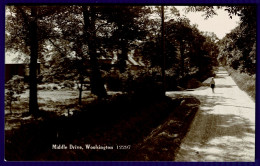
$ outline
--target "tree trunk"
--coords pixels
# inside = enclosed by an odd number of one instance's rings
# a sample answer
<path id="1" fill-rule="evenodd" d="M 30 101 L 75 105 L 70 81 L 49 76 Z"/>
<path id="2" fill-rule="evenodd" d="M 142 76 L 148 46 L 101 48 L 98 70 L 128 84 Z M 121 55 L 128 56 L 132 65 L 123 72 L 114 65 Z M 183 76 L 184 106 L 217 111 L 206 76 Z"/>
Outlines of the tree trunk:
<path id="1" fill-rule="evenodd" d="M 79 93 L 78 104 L 81 105 L 82 103 L 82 97 L 83 85 L 83 81 L 81 78 L 80 83 L 81 85 L 79 87 Z"/>
<path id="2" fill-rule="evenodd" d="M 30 67 L 29 74 L 29 91 L 30 89 L 29 96 L 29 113 L 33 114 L 33 115 L 37 114 L 39 110 L 38 106 L 37 89 L 37 66 L 38 52 L 38 48 L 37 29 L 37 11 L 36 7 L 31 7 L 31 17 L 29 30 L 30 40 L 30 60 L 29 69 Z"/>
<path id="3" fill-rule="evenodd" d="M 98 59 L 97 59 L 96 32 L 95 26 L 96 24 L 96 7 L 94 6 L 90 6 L 90 10 L 88 10 L 86 6 L 83 6 L 84 25 L 85 33 L 87 33 L 87 42 L 89 51 L 90 59 L 91 71 L 90 78 L 90 82 L 91 92 L 96 95 L 99 97 L 97 98 L 103 98 L 107 96 L 107 93 L 105 89 L 104 84 L 99 67 Z"/>
<path id="4" fill-rule="evenodd" d="M 117 66 L 118 66 L 120 72 L 122 73 L 126 71 L 126 61 L 128 58 L 127 40 L 125 38 L 122 33 L 123 31 L 123 27 L 122 22 L 119 22 L 118 25 L 118 30 L 120 34 L 121 32 L 121 35 L 119 39 L 118 38 L 119 42 L 119 47 L 121 48 L 120 52 L 121 51 L 117 58 L 118 58 L 117 62 Z"/>
<path id="5" fill-rule="evenodd" d="M 121 52 L 122 51 L 120 56 L 118 58 L 119 64 L 118 66 L 121 73 L 125 72 L 126 70 L 126 61 L 128 58 L 128 51 L 126 42 L 123 38 L 121 41 L 121 50 L 122 48 Z"/>
<path id="6" fill-rule="evenodd" d="M 181 63 L 181 72 L 182 80 L 184 77 L 184 69 L 185 71 L 184 66 L 184 44 L 181 40 L 180 43 L 180 49 Z"/>
<path id="7" fill-rule="evenodd" d="M 162 49 L 161 47 L 162 51 L 162 59 L 163 57 L 162 64 L 162 68 L 161 66 L 162 72 L 162 81 L 163 85 L 162 85 L 164 96 L 166 91 L 165 75 L 165 67 L 166 69 L 165 64 L 165 32 L 164 28 L 165 30 L 164 25 L 164 6 L 161 6 L 161 13 L 162 11 L 161 16 L 162 18 L 161 19 L 162 23 L 161 21 L 161 32 L 162 44 L 161 42 L 162 46 L 161 45 Z"/>

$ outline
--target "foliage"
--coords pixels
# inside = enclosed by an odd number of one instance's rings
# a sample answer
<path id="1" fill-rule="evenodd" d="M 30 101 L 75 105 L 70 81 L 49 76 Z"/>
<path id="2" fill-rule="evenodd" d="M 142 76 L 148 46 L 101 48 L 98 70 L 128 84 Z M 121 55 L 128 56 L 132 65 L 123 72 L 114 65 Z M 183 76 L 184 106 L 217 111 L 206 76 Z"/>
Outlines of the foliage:
<path id="1" fill-rule="evenodd" d="M 256 35 L 254 34 L 248 33 L 242 30 L 241 31 L 241 26 L 236 28 L 219 42 L 220 53 L 218 57 L 221 62 L 225 65 L 231 66 L 233 69 L 238 70 L 241 72 L 244 72 L 252 75 L 256 73 Z"/>
<path id="2" fill-rule="evenodd" d="M 141 6 L 66 6 L 67 10 L 61 14 L 52 15 L 53 24 L 56 24 L 55 28 L 61 30 L 56 32 L 56 38 L 52 38 L 48 41 L 51 46 L 51 50 L 47 50 L 52 58 L 51 63 L 51 69 L 53 76 L 59 79 L 67 79 L 76 80 L 80 85 L 84 84 L 84 79 L 90 77 L 91 91 L 101 97 L 105 95 L 104 86 L 101 76 L 101 63 L 99 62 L 99 58 L 105 58 L 113 56 L 113 52 L 119 50 L 122 52 L 117 54 L 118 58 L 117 66 L 122 72 L 125 67 L 121 62 L 126 60 L 128 52 L 130 49 L 134 48 L 134 41 L 141 38 L 145 34 L 141 27 L 145 18 L 142 14 L 145 12 Z M 81 93 L 81 88 L 78 89 Z"/>
<path id="3" fill-rule="evenodd" d="M 162 86 L 160 73 L 160 69 L 155 67 L 153 68 L 145 68 L 138 70 L 134 71 L 130 71 L 132 70 L 128 68 L 127 69 L 124 73 L 122 73 L 118 71 L 113 71 L 109 73 L 106 74 L 105 78 L 108 89 L 114 91 L 121 91 L 126 92 L 130 95 L 134 95 L 138 98 L 145 98 L 148 100 L 154 98 L 160 98 L 162 94 Z"/>
<path id="4" fill-rule="evenodd" d="M 145 6 L 109 6 L 102 11 L 105 18 L 106 18 L 106 22 L 112 24 L 109 37 L 105 37 L 105 42 L 101 43 L 102 47 L 107 48 L 105 49 L 111 52 L 116 50 L 117 54 L 117 66 L 123 74 L 126 69 L 126 63 L 128 52 L 137 48 L 138 48 L 138 41 L 142 41 L 146 36 L 147 32 L 145 28 L 147 23 L 149 22 L 148 15 L 150 12 L 149 8 Z"/>
<path id="5" fill-rule="evenodd" d="M 165 42 L 166 70 L 172 71 L 174 74 L 174 78 L 167 77 L 167 80 L 171 80 L 173 79 L 177 80 L 182 79 L 183 81 L 187 78 L 184 77 L 195 77 L 201 81 L 211 75 L 212 75 L 214 66 L 218 65 L 217 61 L 218 49 L 216 42 L 218 40 L 215 34 L 207 33 L 203 33 L 198 30 L 196 26 L 191 26 L 190 21 L 186 18 L 180 17 L 175 18 L 177 19 L 172 19 L 165 22 L 166 33 L 165 36 Z M 159 35 L 154 37 L 150 37 L 149 40 L 144 43 L 142 49 L 142 54 L 146 59 L 150 61 L 151 66 L 162 66 L 163 64 L 161 50 L 161 39 Z"/>
<path id="6" fill-rule="evenodd" d="M 216 15 L 216 9 L 223 9 L 228 12 L 231 19 L 233 15 L 239 15 L 241 20 L 240 25 L 231 32 L 225 36 L 222 40 L 218 42 L 220 53 L 218 59 L 225 65 L 230 65 L 233 69 L 237 70 L 237 68 L 240 72 L 244 72 L 252 75 L 256 73 L 256 17 L 257 9 L 255 5 L 241 6 L 195 6 L 188 7 L 186 10 L 188 12 L 192 11 L 193 12 L 200 11 L 204 12 L 204 17 L 208 18 Z"/>
<path id="7" fill-rule="evenodd" d="M 75 86 L 75 83 L 74 82 L 69 80 L 66 80 L 62 83 L 64 87 L 71 88 Z"/>
<path id="8" fill-rule="evenodd" d="M 30 56 L 29 75 L 30 79 L 29 80 L 30 89 L 29 90 L 30 97 L 29 98 L 29 113 L 36 115 L 39 111 L 38 105 L 37 88 L 37 64 L 38 58 L 40 54 L 39 51 L 44 49 L 44 43 L 49 36 L 50 25 L 50 21 L 47 17 L 60 9 L 57 7 L 37 6 L 39 7 L 31 6 L 24 6 L 18 5 L 16 6 L 7 6 L 6 25 L 6 38 L 5 42 L 6 50 L 10 50 L 24 53 Z"/>
<path id="9" fill-rule="evenodd" d="M 25 86 L 23 81 L 23 77 L 16 75 L 12 77 L 5 85 L 6 92 L 5 93 L 5 105 L 9 107 L 9 110 L 11 114 L 12 112 L 12 103 L 19 100 L 20 96 L 25 90 Z"/>

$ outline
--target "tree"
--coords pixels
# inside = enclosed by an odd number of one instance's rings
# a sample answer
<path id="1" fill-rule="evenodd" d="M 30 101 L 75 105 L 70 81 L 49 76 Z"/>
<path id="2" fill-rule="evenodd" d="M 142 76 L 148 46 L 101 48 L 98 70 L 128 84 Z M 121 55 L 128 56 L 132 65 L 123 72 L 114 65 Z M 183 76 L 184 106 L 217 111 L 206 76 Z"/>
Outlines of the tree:
<path id="1" fill-rule="evenodd" d="M 52 20 L 53 27 L 50 31 L 48 35 L 49 37 L 46 44 L 49 48 L 44 52 L 52 59 L 49 62 L 50 71 L 48 73 L 54 78 L 60 80 L 67 80 L 76 81 L 78 86 L 79 94 L 78 100 L 78 104 L 81 105 L 83 88 L 86 79 L 89 78 L 90 73 L 89 68 L 90 63 L 89 60 L 89 56 L 87 50 L 87 46 L 85 43 L 85 37 L 83 32 L 84 30 L 82 10 L 81 6 L 62 6 L 63 13 L 58 12 L 53 14 L 49 19 Z"/>
<path id="2" fill-rule="evenodd" d="M 39 49 L 42 49 L 43 44 L 46 39 L 46 29 L 48 29 L 49 24 L 47 23 L 45 18 L 51 15 L 59 9 L 58 7 L 53 7 L 49 8 L 45 6 L 7 6 L 6 25 L 6 39 L 5 43 L 6 47 L 6 50 L 13 50 L 27 54 L 30 56 L 29 73 L 29 113 L 36 115 L 39 111 L 37 93 L 37 62 L 39 53 Z"/>
<path id="3" fill-rule="evenodd" d="M 125 50 L 124 53 L 127 59 L 127 55 L 129 49 L 133 48 L 133 41 L 141 38 L 140 25 L 137 24 L 137 18 L 140 23 L 142 9 L 138 7 L 127 6 L 123 7 L 105 6 L 66 6 L 63 13 L 54 14 L 50 19 L 56 30 L 52 30 L 53 34 L 49 38 L 49 44 L 53 45 L 53 49 L 56 49 L 56 54 L 53 58 L 53 64 L 58 64 L 54 68 L 56 74 L 62 71 L 71 72 L 70 76 L 79 80 L 81 86 L 79 86 L 79 104 L 81 101 L 81 97 L 83 81 L 85 77 L 90 77 L 91 92 L 101 98 L 105 97 L 107 95 L 104 86 L 103 78 L 101 76 L 101 72 L 99 60 L 98 58 L 102 56 L 107 57 L 108 53 L 116 49 Z M 124 18 L 118 18 L 122 16 L 122 12 L 127 13 L 128 19 Z M 124 65 L 119 65 L 121 68 L 123 71 Z M 119 30 L 118 29 L 120 26 L 125 27 Z M 118 55 L 119 59 L 123 57 L 122 55 Z M 129 20 L 132 20 L 130 24 Z M 121 42 L 123 40 L 126 42 Z M 69 55 L 73 54 L 73 56 Z"/>
<path id="4" fill-rule="evenodd" d="M 86 41 L 85 41 L 88 46 L 88 51 L 90 58 L 91 72 L 90 76 L 91 88 L 91 92 L 96 95 L 100 98 L 106 97 L 107 93 L 105 89 L 103 79 L 102 79 L 97 58 L 97 32 L 96 26 L 97 16 L 97 7 L 93 6 L 82 6 L 83 15 L 84 23 L 84 34 L 86 37 Z"/>
<path id="5" fill-rule="evenodd" d="M 118 59 L 117 64 L 122 74 L 125 71 L 126 67 L 126 61 L 128 58 L 128 53 L 129 51 L 134 49 L 139 46 L 134 42 L 143 40 L 146 35 L 145 27 L 148 17 L 149 12 L 150 12 L 149 8 L 148 8 L 144 6 L 111 6 L 109 7 L 103 11 L 104 15 L 106 16 L 107 22 L 112 23 L 113 25 L 111 32 L 111 36 L 110 38 L 105 45 L 105 47 L 108 46 L 108 49 L 113 50 L 118 50 L 119 54 L 117 56 Z"/>
<path id="6" fill-rule="evenodd" d="M 32 114 L 36 114 L 38 111 L 37 86 L 37 77 L 36 72 L 37 68 L 38 48 L 38 32 L 37 28 L 38 16 L 37 8 L 33 7 L 32 7 L 13 6 L 9 8 L 9 10 L 12 14 L 8 15 L 7 20 L 7 31 L 8 37 L 6 41 L 6 45 L 7 49 L 15 49 L 23 51 L 30 54 L 30 62 L 29 66 L 30 70 L 29 77 L 29 86 L 30 90 L 29 97 L 29 112 Z M 17 21 L 17 25 L 15 27 L 15 22 L 13 21 Z M 14 27 L 10 26 L 14 25 Z M 11 15 L 14 14 L 16 15 Z"/>
<path id="7" fill-rule="evenodd" d="M 193 37 L 192 34 L 192 30 L 190 26 L 189 20 L 185 18 L 179 18 L 175 21 L 176 20 L 171 20 L 169 21 L 167 26 L 167 30 L 169 37 L 170 37 L 176 41 L 179 47 L 180 57 L 180 69 L 182 78 L 186 77 L 185 76 L 185 51 L 190 43 L 190 39 L 191 41 Z"/>
<path id="8" fill-rule="evenodd" d="M 247 6 L 191 6 L 186 9 L 187 12 L 194 11 L 192 12 L 200 11 L 204 12 L 204 17 L 208 18 L 216 15 L 216 9 L 223 9 L 228 12 L 231 19 L 233 15 L 239 15 L 241 21 L 239 27 L 234 30 L 229 34 L 219 43 L 219 47 L 221 48 L 221 52 L 219 58 L 223 63 L 228 62 L 233 68 L 237 69 L 239 68 L 241 72 L 246 72 L 253 75 L 256 71 L 256 48 L 255 50 L 256 42 L 256 5 L 249 5 Z"/>
<path id="9" fill-rule="evenodd" d="M 104 19 L 102 12 L 101 7 L 89 6 L 63 6 L 63 13 L 56 13 L 50 18 L 54 25 L 51 31 L 53 33 L 48 40 L 49 44 L 53 46 L 53 50 L 51 50 L 56 52 L 56 54 L 52 56 L 52 69 L 55 76 L 57 78 L 62 76 L 67 79 L 77 80 L 78 84 L 79 96 L 79 105 L 81 102 L 83 87 L 86 78 L 90 77 L 90 82 L 91 92 L 96 95 L 100 98 L 103 98 L 107 96 L 103 80 L 101 76 L 100 65 L 98 61 L 99 56 L 98 52 L 102 51 L 101 44 L 105 41 L 102 41 L 102 37 L 98 37 L 102 28 Z"/>
<path id="10" fill-rule="evenodd" d="M 214 71 L 213 72 L 213 67 L 218 65 L 217 60 L 218 52 L 218 48 L 216 42 L 217 39 L 215 34 L 211 33 L 203 33 L 199 32 L 197 28 L 193 28 L 194 41 L 193 42 L 190 53 L 194 55 L 189 56 L 191 57 L 191 63 L 195 66 L 196 66 L 198 70 L 196 74 L 197 74 L 199 79 L 202 81 L 212 75 Z"/>
<path id="11" fill-rule="evenodd" d="M 244 36 L 243 32 L 241 32 L 240 27 L 238 27 L 235 29 L 230 33 L 225 36 L 222 40 L 218 42 L 220 51 L 220 53 L 218 57 L 222 64 L 230 66 L 234 69 L 236 70 L 240 70 L 241 72 L 245 72 L 251 74 L 255 74 L 256 70 L 256 58 L 255 60 L 256 54 L 256 44 L 254 38 L 249 37 L 252 35 Z"/>
<path id="12" fill-rule="evenodd" d="M 142 49 L 141 50 L 143 55 L 145 59 L 147 59 L 152 67 L 157 66 L 163 68 L 164 64 L 164 58 L 163 54 L 165 54 L 165 69 L 169 69 L 172 65 L 176 59 L 176 47 L 174 42 L 170 36 L 167 34 L 169 34 L 168 29 L 169 19 L 172 18 L 177 19 L 177 16 L 179 16 L 179 13 L 175 7 L 163 6 L 158 6 L 154 7 L 151 7 L 152 12 L 150 13 L 149 20 L 146 24 L 146 29 L 147 33 L 146 37 L 143 41 Z M 163 52 L 163 45 L 165 47 Z M 165 31 L 163 36 L 163 30 Z M 163 39 L 165 40 L 163 44 Z"/>

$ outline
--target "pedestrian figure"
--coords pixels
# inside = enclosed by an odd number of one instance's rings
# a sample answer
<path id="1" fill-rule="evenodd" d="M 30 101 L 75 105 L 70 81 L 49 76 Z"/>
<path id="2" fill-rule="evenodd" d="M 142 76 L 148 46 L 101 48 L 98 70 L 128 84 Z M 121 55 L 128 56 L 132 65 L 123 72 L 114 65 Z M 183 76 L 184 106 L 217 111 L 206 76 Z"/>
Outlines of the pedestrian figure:
<path id="1" fill-rule="evenodd" d="M 212 77 L 212 79 L 210 83 L 211 89 L 212 87 L 212 92 L 214 93 L 215 84 L 214 77 Z"/>

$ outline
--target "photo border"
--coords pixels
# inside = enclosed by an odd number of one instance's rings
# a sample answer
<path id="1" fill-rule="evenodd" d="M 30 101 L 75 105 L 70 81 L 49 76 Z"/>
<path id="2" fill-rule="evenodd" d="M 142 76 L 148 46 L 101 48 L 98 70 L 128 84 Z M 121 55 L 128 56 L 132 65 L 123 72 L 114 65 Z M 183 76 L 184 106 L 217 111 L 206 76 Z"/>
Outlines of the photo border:
<path id="1" fill-rule="evenodd" d="M 146 162 L 139 161 L 135 162 L 131 161 L 121 161 L 117 162 L 105 161 L 34 161 L 4 161 L 4 120 L 5 116 L 4 109 L 4 80 L 5 70 L 4 69 L 5 59 L 5 5 L 10 4 L 19 4 L 23 3 L 38 4 L 46 3 L 55 4 L 80 4 L 85 3 L 100 4 L 117 4 L 119 3 L 132 5 L 135 4 L 162 5 L 196 5 L 200 4 L 205 5 L 207 4 L 212 5 L 235 5 L 233 4 L 241 5 L 245 4 L 257 5 L 257 56 L 256 58 L 258 63 L 259 59 L 259 49 L 260 45 L 259 42 L 260 38 L 259 31 L 260 1 L 258 0 L 0 0 L 0 32 L 1 30 L 0 37 L 0 108 L 1 112 L 0 119 L 0 166 L 14 166 L 18 165 L 27 166 L 41 166 L 45 165 L 56 166 L 69 166 L 76 165 L 81 166 L 86 165 L 93 166 L 120 165 L 133 166 L 137 165 L 150 166 L 167 166 L 171 165 L 182 166 L 204 166 L 208 165 L 217 166 L 258 166 L 260 157 L 259 156 L 259 143 L 255 140 L 255 162 L 176 162 L 162 161 L 156 162 L 152 161 Z M 256 140 L 259 140 L 259 123 L 258 119 L 260 119 L 258 109 L 259 111 L 259 102 L 257 102 L 259 99 L 259 88 L 258 86 L 260 77 L 256 76 L 256 112 L 255 116 L 256 128 L 256 134 L 255 136 Z M 257 73 L 259 73 L 260 68 L 257 62 Z"/>

